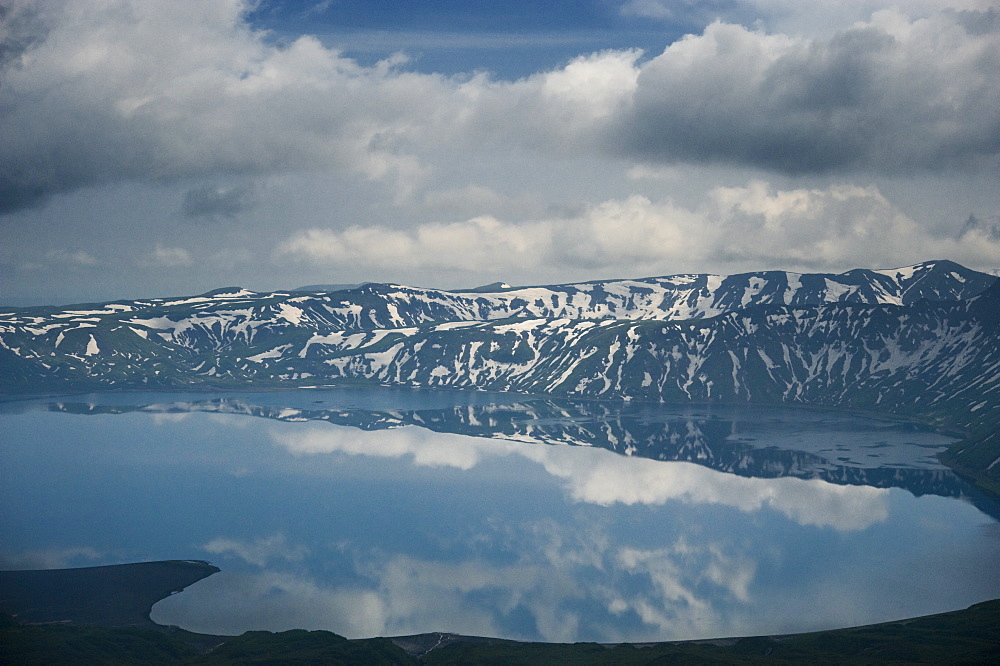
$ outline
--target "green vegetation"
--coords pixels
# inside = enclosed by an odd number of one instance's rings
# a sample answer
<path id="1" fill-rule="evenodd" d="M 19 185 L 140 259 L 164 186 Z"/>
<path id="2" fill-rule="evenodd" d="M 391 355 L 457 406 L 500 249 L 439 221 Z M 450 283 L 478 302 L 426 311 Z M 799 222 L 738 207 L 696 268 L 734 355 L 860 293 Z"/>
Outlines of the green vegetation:
<path id="1" fill-rule="evenodd" d="M 198 656 L 197 649 L 175 638 L 152 628 L 111 628 L 88 626 L 52 625 L 21 626 L 7 616 L 0 616 L 0 663 L 24 665 L 81 664 L 169 664 L 186 663 Z"/>
<path id="2" fill-rule="evenodd" d="M 838 664 L 975 664 L 1000 663 L 1000 599 L 975 605 L 966 610 L 909 620 L 855 628 L 782 637 L 751 637 L 732 641 L 665 643 L 637 646 L 628 644 L 609 647 L 588 643 L 568 645 L 546 644 L 525 644 L 508 641 L 478 642 L 456 642 L 428 654 L 423 663 L 430 664 L 699 664 L 815 663 Z"/>
<path id="3" fill-rule="evenodd" d="M 506 640 L 457 637 L 431 652 L 407 654 L 400 646 L 415 641 L 383 638 L 351 640 L 326 631 L 247 632 L 203 653 L 191 646 L 187 633 L 134 628 L 108 628 L 61 625 L 21 626 L 8 616 L 0 616 L 0 663 L 7 664 L 366 664 L 722 664 L 795 663 L 854 664 L 1000 664 L 1000 599 L 972 605 L 966 610 L 870 626 L 781 637 L 752 637 L 735 640 L 607 646 L 595 643 L 561 644 L 527 643 Z"/>
<path id="4" fill-rule="evenodd" d="M 278 633 L 260 631 L 248 632 L 223 644 L 213 651 L 189 662 L 195 664 L 287 664 L 291 663 L 388 665 L 393 664 L 414 664 L 418 662 L 387 638 L 351 640 L 327 631 L 292 630 Z"/>

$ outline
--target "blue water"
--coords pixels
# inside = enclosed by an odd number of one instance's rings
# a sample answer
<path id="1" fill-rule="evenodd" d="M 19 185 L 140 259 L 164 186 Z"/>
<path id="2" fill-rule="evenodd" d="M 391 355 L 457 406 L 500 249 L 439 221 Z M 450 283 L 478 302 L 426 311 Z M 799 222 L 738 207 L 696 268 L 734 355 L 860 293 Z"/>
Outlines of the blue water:
<path id="1" fill-rule="evenodd" d="M 352 638 L 440 631 L 546 641 L 643 641 L 794 632 L 861 624 L 950 610 L 1000 596 L 1000 529 L 995 506 L 938 464 L 932 455 L 952 440 L 910 424 L 828 412 L 526 401 L 496 394 L 362 389 L 263 394 L 120 394 L 11 402 L 0 405 L 0 562 L 6 569 L 80 566 L 160 559 L 207 559 L 223 571 L 154 606 L 153 620 L 199 632 L 236 634 L 252 629 L 324 628 Z"/>

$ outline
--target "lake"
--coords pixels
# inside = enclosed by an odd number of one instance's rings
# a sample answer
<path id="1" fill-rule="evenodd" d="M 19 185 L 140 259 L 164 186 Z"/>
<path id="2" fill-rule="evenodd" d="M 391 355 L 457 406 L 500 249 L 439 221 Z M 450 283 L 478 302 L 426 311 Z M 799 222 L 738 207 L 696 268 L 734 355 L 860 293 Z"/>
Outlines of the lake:
<path id="1" fill-rule="evenodd" d="M 152 619 L 204 633 L 237 634 L 247 630 L 326 629 L 352 638 L 438 631 L 543 641 L 647 641 L 796 632 L 863 624 L 951 610 L 1000 596 L 1000 508 L 937 462 L 934 455 L 954 440 L 909 422 L 807 409 L 587 402 L 484 393 L 378 388 L 332 388 L 269 393 L 125 393 L 51 397 L 0 403 L 0 564 L 4 568 L 47 568 L 168 559 L 208 559 L 223 571 L 155 605 Z"/>

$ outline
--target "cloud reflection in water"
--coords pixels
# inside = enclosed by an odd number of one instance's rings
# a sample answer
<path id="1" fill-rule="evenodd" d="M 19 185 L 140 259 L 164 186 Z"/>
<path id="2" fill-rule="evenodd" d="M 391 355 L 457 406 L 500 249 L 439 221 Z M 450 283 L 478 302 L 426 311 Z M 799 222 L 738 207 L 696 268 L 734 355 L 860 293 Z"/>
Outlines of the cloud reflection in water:
<path id="1" fill-rule="evenodd" d="M 38 552 L 71 554 L 73 565 L 190 557 L 213 560 L 223 571 L 156 605 L 153 619 L 197 631 L 231 633 L 254 629 L 323 628 L 353 637 L 445 631 L 536 640 L 640 641 L 800 631 L 886 620 L 958 608 L 1000 593 L 995 567 L 1000 546 L 983 528 L 996 522 L 973 505 L 953 497 L 830 483 L 818 479 L 742 477 L 693 464 L 622 455 L 596 446 L 563 446 L 523 440 L 527 429 L 510 429 L 508 439 L 441 433 L 411 426 L 371 431 L 316 421 L 279 422 L 232 414 L 190 412 L 185 419 L 157 419 L 150 413 L 84 413 L 28 411 L 4 417 L 6 561 L 39 561 Z M 554 429 L 536 428 L 554 442 Z"/>
<path id="2" fill-rule="evenodd" d="M 682 537 L 670 546 L 649 550 L 615 545 L 606 533 L 579 534 L 576 526 L 543 521 L 518 526 L 536 539 L 533 548 L 522 551 L 514 562 L 502 563 L 475 556 L 455 561 L 373 551 L 355 553 L 353 567 L 361 582 L 334 586 L 303 570 L 284 571 L 261 567 L 255 571 L 219 574 L 157 605 L 152 618 L 161 623 L 173 623 L 182 618 L 184 627 L 211 633 L 239 633 L 250 628 L 277 630 L 294 628 L 331 629 L 350 636 L 401 635 L 447 629 L 457 633 L 564 642 L 580 640 L 622 641 L 688 637 L 725 632 L 748 614 L 747 597 L 755 566 L 745 553 L 731 552 L 733 544 L 695 544 Z M 725 618 L 734 606 L 745 606 L 734 624 Z M 251 550 L 258 539 L 233 549 L 233 553 Z"/>
<path id="3" fill-rule="evenodd" d="M 669 526 L 652 538 L 625 538 L 615 525 L 589 514 L 566 521 L 542 518 L 485 524 L 465 543 L 453 544 L 438 553 L 394 552 L 349 541 L 319 547 L 293 543 L 280 533 L 241 540 L 221 535 L 203 546 L 209 553 L 238 558 L 251 566 L 247 572 L 224 573 L 158 606 L 154 617 L 164 623 L 183 617 L 185 628 L 231 634 L 250 628 L 331 628 L 351 636 L 398 635 L 444 629 L 459 633 L 564 642 L 579 640 L 649 640 L 726 634 L 754 629 L 754 584 L 758 566 L 753 539 Z M 596 506 L 715 505 L 747 514 L 770 509 L 800 525 L 839 531 L 863 530 L 887 518 L 887 490 L 789 478 L 763 479 L 736 477 L 688 463 L 669 463 L 622 456 L 605 450 L 436 433 L 411 426 L 373 432 L 335 426 L 304 425 L 270 430 L 270 440 L 296 457 L 328 457 L 330 465 L 338 465 L 337 455 L 412 461 L 413 466 L 468 471 L 488 461 L 523 459 L 556 480 L 570 504 Z M 326 557 L 341 558 L 346 554 L 348 571 L 339 573 L 340 583 L 326 582 L 316 568 Z M 441 515 L 442 522 L 462 518 Z"/>
<path id="4" fill-rule="evenodd" d="M 863 486 L 846 486 L 789 477 L 773 479 L 748 478 L 722 473 L 692 463 L 655 461 L 643 458 L 623 456 L 602 449 L 545 445 L 500 439 L 485 439 L 453 434 L 441 434 L 410 426 L 374 432 L 359 431 L 347 428 L 314 426 L 301 432 L 272 430 L 273 441 L 296 455 L 319 454 L 337 452 L 381 458 L 412 458 L 414 464 L 422 466 L 448 466 L 468 471 L 486 457 L 516 455 L 541 465 L 549 474 L 563 481 L 565 489 L 573 500 L 606 506 L 616 503 L 658 505 L 671 500 L 693 503 L 723 504 L 749 513 L 767 505 L 802 525 L 826 526 L 839 530 L 862 530 L 887 518 L 887 490 Z"/>

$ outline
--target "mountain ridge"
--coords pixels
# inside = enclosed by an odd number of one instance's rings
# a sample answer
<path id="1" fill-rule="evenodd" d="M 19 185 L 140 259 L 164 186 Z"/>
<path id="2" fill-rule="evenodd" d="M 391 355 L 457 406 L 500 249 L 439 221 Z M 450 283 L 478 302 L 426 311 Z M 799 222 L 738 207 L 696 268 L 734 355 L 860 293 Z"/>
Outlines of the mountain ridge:
<path id="1" fill-rule="evenodd" d="M 807 405 L 900 414 L 959 431 L 980 442 L 973 466 L 956 459 L 952 465 L 988 483 L 1000 477 L 1000 338 L 1000 282 L 996 277 L 943 260 L 878 271 L 857 269 L 837 275 L 767 271 L 730 276 L 686 275 L 507 289 L 495 292 L 453 292 L 374 283 L 336 292 L 257 292 L 230 287 L 193 297 L 123 301 L 86 306 L 0 312 L 0 393 L 151 388 L 285 388 L 347 381 L 657 402 L 696 401 Z"/>

